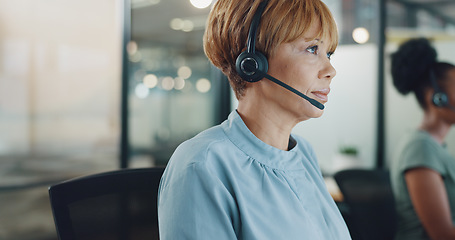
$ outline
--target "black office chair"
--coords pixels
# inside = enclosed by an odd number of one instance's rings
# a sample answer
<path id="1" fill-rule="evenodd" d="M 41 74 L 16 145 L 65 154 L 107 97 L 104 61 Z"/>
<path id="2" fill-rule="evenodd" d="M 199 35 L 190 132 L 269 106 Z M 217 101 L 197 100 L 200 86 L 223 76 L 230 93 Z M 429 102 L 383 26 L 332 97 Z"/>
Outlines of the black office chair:
<path id="1" fill-rule="evenodd" d="M 389 177 L 389 171 L 378 169 L 373 170 L 361 169 L 348 169 L 335 173 L 334 177 L 339 187 L 344 199 L 344 201 L 348 208 L 348 216 L 344 216 L 353 240 L 386 240 L 394 238 L 396 226 L 396 215 L 393 194 Z"/>
<path id="2" fill-rule="evenodd" d="M 101 240 L 105 239 L 114 240 L 159 239 L 157 212 L 157 194 L 160 179 L 165 167 L 155 168 L 125 169 L 96 174 L 72 179 L 49 187 L 49 193 L 51 205 L 58 237 L 61 240 Z"/>

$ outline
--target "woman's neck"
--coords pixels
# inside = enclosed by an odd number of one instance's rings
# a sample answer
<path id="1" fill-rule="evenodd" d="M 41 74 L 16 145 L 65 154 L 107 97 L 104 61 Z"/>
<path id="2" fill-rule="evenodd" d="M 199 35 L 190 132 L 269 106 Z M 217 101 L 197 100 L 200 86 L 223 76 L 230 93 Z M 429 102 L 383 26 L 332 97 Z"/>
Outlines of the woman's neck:
<path id="1" fill-rule="evenodd" d="M 279 108 L 275 108 L 271 106 L 263 103 L 240 101 L 237 110 L 242 119 L 251 132 L 258 138 L 267 144 L 282 150 L 288 150 L 289 140 L 290 135 L 293 128 L 297 123 L 292 121 L 293 118 L 284 116 L 285 114 L 279 111 Z"/>
<path id="2" fill-rule="evenodd" d="M 429 133 L 437 142 L 441 144 L 444 143 L 446 137 L 450 129 L 451 125 L 446 122 L 435 114 L 433 114 L 429 112 L 425 112 L 424 117 L 421 124 L 419 128 L 420 129 Z"/>

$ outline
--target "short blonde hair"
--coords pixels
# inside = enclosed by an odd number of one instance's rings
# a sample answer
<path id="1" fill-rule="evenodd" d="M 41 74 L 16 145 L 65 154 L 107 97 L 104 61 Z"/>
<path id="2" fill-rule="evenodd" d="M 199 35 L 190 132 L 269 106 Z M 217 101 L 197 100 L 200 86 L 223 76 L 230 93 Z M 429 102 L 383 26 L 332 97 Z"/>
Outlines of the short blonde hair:
<path id="1" fill-rule="evenodd" d="M 238 100 L 243 95 L 246 87 L 246 82 L 237 74 L 235 66 L 236 59 L 240 53 L 246 49 L 247 38 L 252 19 L 259 5 L 263 1 L 255 0 L 218 0 L 214 5 L 208 17 L 203 40 L 204 48 L 205 53 L 214 66 L 220 69 L 228 78 Z M 291 42 L 299 38 L 309 30 L 311 26 L 317 22 L 321 23 L 321 28 L 316 38 L 329 40 L 329 51 L 334 52 L 338 44 L 338 33 L 336 24 L 330 11 L 326 5 L 320 0 L 269 0 L 267 5 L 261 18 L 256 40 L 256 48 L 263 53 L 267 58 L 274 55 L 276 47 L 282 43 L 286 43 Z"/>

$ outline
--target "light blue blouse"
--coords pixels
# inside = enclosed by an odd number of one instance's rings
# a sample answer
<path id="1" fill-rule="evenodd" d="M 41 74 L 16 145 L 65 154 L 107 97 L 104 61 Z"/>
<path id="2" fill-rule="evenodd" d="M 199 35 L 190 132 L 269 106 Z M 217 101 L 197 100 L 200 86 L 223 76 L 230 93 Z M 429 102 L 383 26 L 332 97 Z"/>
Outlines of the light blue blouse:
<path id="1" fill-rule="evenodd" d="M 242 239 L 246 240 L 287 239 L 333 240 L 340 239 L 351 239 L 345 223 L 336 205 L 327 190 L 313 150 L 309 143 L 297 136 L 292 136 L 290 140 L 296 144 L 290 151 L 283 151 L 266 144 L 251 133 L 236 111 L 233 111 L 227 120 L 221 124 L 205 131 L 180 145 L 176 150 L 170 160 L 160 183 L 158 202 L 160 240 L 188 239 L 207 240 Z"/>

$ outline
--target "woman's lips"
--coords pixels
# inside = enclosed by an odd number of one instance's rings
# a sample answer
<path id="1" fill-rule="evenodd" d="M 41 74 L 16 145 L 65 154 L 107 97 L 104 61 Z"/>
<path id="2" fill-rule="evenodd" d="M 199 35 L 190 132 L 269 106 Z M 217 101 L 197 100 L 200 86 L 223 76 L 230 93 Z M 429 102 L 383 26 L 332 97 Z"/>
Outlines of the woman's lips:
<path id="1" fill-rule="evenodd" d="M 317 99 L 315 100 L 319 100 L 321 102 L 327 102 L 328 100 L 328 95 L 330 91 L 330 88 L 326 88 L 328 89 L 323 89 L 316 91 L 311 92 Z"/>

